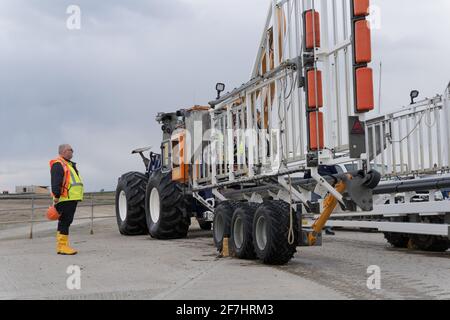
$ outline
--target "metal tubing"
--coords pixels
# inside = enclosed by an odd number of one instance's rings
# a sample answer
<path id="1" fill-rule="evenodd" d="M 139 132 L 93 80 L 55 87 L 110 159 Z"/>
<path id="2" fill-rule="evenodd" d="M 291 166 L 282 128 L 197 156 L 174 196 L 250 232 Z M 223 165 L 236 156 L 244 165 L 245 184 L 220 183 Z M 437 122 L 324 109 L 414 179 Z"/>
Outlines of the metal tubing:
<path id="1" fill-rule="evenodd" d="M 438 157 L 438 163 L 437 161 L 438 167 L 439 169 L 443 167 L 442 157 L 442 153 L 441 140 L 442 139 L 441 134 L 441 121 L 440 114 L 438 109 L 435 109 L 436 132 L 437 140 L 437 145 L 436 145 Z M 446 141 L 447 145 L 449 142 L 447 139 Z M 450 125 L 450 124 L 446 124 L 447 126 Z"/>
<path id="2" fill-rule="evenodd" d="M 291 60 L 287 60 L 273 69 L 268 72 L 264 75 L 253 79 L 240 87 L 225 95 L 219 99 L 214 101 L 210 101 L 209 104 L 210 106 L 214 107 L 230 99 L 234 98 L 256 84 L 265 80 L 270 79 L 285 69 L 296 68 L 297 65 L 296 60 L 298 59 L 293 59 Z"/>
<path id="3" fill-rule="evenodd" d="M 90 234 L 93 235 L 94 233 L 94 200 L 92 196 L 91 197 L 91 219 Z"/>
<path id="4" fill-rule="evenodd" d="M 29 239 L 33 239 L 33 225 L 35 209 L 35 199 L 33 195 L 32 200 L 31 209 L 30 226 L 30 230 Z"/>
<path id="5" fill-rule="evenodd" d="M 404 174 L 403 173 L 405 172 L 404 167 L 404 154 L 403 145 L 403 141 L 400 141 L 404 135 L 403 130 L 402 122 L 402 118 L 399 118 L 398 121 L 399 140 L 399 144 L 400 160 L 400 173 Z"/>
<path id="6" fill-rule="evenodd" d="M 434 190 L 438 190 L 445 189 L 450 187 L 450 176 L 445 178 L 421 179 L 406 181 L 402 181 L 391 183 L 382 184 L 374 189 L 374 194 L 386 194 L 391 193 L 412 192 Z"/>

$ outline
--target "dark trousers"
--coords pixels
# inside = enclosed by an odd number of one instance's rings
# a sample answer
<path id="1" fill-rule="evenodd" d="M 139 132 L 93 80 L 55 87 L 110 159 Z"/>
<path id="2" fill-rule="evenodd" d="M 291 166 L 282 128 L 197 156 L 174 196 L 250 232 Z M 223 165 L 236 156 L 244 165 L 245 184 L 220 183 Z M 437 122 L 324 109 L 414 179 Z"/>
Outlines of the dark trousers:
<path id="1" fill-rule="evenodd" d="M 58 225 L 58 232 L 59 232 L 64 235 L 69 235 L 69 228 L 73 221 L 78 202 L 76 201 L 66 201 L 68 202 L 57 203 L 56 208 L 61 215 Z"/>

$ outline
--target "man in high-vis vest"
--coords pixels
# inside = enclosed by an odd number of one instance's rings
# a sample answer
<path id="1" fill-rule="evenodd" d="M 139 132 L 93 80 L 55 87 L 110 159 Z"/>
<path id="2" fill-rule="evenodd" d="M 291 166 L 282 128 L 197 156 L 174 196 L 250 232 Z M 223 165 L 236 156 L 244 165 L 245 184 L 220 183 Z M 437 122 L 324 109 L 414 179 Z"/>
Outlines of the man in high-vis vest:
<path id="1" fill-rule="evenodd" d="M 54 206 L 61 215 L 58 223 L 57 242 L 57 254 L 66 255 L 74 255 L 78 252 L 69 246 L 69 228 L 73 221 L 78 202 L 83 201 L 83 182 L 76 167 L 76 163 L 72 162 L 73 154 L 73 148 L 66 144 L 59 147 L 59 156 L 55 159 L 50 161 L 51 181 Z"/>

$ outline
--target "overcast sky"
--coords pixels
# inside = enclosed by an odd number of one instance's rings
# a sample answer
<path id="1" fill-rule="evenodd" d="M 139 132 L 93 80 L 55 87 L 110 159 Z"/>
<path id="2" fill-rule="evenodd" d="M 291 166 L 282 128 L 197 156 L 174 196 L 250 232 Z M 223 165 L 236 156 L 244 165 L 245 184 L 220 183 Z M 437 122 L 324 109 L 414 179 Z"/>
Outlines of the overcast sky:
<path id="1" fill-rule="evenodd" d="M 14 190 L 15 185 L 49 185 L 48 161 L 56 156 L 58 144 L 70 142 L 75 150 L 74 160 L 78 163 L 88 191 L 113 190 L 120 175 L 128 171 L 144 169 L 139 158 L 130 155 L 131 149 L 152 145 L 158 150 L 161 136 L 159 127 L 154 119 L 157 112 L 175 110 L 198 104 L 205 104 L 215 96 L 214 86 L 217 81 L 225 82 L 231 89 L 249 80 L 269 3 L 267 0 L 122 0 L 0 0 L 0 190 Z M 442 93 L 450 78 L 450 43 L 447 38 L 450 31 L 450 0 L 421 1 L 417 0 L 373 0 L 381 8 L 381 29 L 373 31 L 374 68 L 377 72 L 379 63 L 383 61 L 382 111 L 408 103 L 410 89 L 419 89 L 424 97 Z M 66 8 L 72 4 L 79 5 L 82 11 L 80 30 L 68 30 Z"/>

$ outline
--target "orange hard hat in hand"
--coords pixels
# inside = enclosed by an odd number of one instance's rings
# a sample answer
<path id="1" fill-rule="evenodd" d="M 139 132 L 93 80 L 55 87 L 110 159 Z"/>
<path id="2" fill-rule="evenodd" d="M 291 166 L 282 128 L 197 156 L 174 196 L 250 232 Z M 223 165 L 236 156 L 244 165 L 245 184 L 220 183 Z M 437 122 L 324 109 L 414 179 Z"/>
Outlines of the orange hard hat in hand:
<path id="1" fill-rule="evenodd" d="M 57 210 L 54 206 L 52 206 L 48 208 L 47 213 L 46 215 L 49 220 L 54 221 L 59 220 L 60 216 L 59 212 Z"/>

